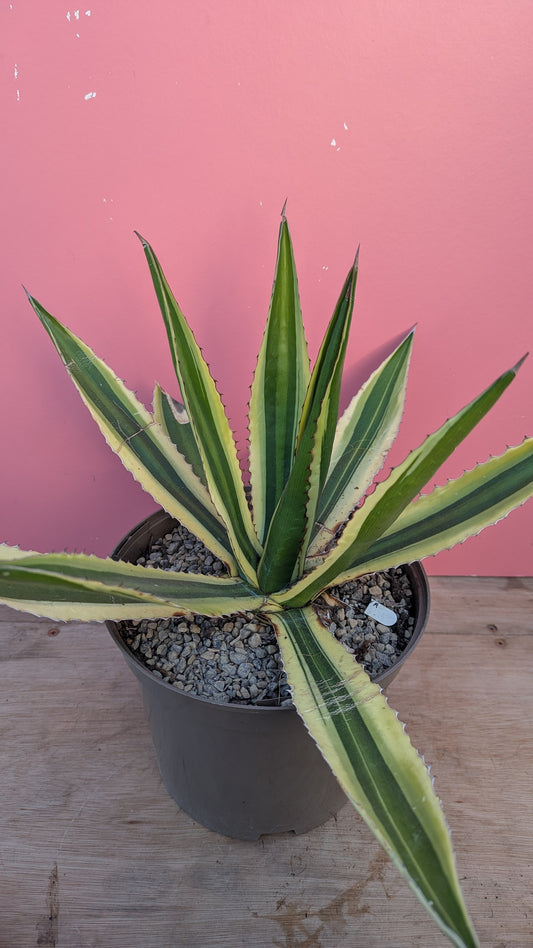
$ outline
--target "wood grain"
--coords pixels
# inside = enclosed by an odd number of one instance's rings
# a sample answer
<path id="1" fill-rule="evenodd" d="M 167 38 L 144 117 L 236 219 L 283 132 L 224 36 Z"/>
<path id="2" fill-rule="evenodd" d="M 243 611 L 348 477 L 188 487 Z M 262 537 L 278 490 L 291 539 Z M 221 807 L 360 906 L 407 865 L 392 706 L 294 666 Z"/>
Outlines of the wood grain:
<path id="1" fill-rule="evenodd" d="M 103 626 L 72 623 L 66 627 L 0 608 L 0 719 L 2 832 L 0 838 L 0 947 L 111 948 L 346 948 L 438 948 L 447 944 L 349 805 L 331 822 L 307 835 L 267 837 L 254 844 L 230 840 L 203 829 L 177 808 L 162 787 L 147 731 L 138 687 Z M 532 847 L 533 579 L 432 578 L 432 616 L 425 638 L 389 690 L 389 698 L 431 768 L 451 826 L 466 898 L 483 946 L 494 948 L 531 948 L 533 937 Z"/>

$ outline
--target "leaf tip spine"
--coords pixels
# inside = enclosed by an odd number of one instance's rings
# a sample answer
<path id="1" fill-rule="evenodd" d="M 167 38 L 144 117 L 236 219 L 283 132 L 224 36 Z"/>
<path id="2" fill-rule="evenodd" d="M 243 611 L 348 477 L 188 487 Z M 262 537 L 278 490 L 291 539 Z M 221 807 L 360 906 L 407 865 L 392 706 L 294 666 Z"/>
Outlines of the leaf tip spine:
<path id="1" fill-rule="evenodd" d="M 510 371 L 514 373 L 516 375 L 519 370 L 529 355 L 529 352 L 526 352 L 511 369 Z"/>
<path id="2" fill-rule="evenodd" d="M 139 239 L 142 245 L 145 250 L 150 248 L 150 245 L 149 245 L 147 240 L 136 230 L 134 230 L 134 232 L 135 236 Z"/>

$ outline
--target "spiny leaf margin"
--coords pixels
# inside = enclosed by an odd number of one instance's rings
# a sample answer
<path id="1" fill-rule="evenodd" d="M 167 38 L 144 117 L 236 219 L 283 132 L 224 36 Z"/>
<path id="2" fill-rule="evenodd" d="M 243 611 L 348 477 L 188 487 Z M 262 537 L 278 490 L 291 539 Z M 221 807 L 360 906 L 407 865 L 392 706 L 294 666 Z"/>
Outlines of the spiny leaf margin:
<path id="1" fill-rule="evenodd" d="M 249 409 L 250 459 L 250 474 L 253 502 L 253 516 L 260 542 L 264 542 L 273 514 L 293 466 L 300 419 L 310 376 L 309 359 L 303 326 L 292 242 L 286 218 L 283 211 L 278 240 L 278 248 L 270 309 L 253 379 Z"/>
<path id="2" fill-rule="evenodd" d="M 208 548 L 226 564 L 233 574 L 236 570 L 235 563 L 224 526 L 206 489 L 145 407 L 101 359 L 70 330 L 48 313 L 36 299 L 29 296 L 30 303 L 50 337 L 73 383 L 108 444 L 134 478 L 167 512 L 180 521 L 206 544 Z"/>
<path id="3" fill-rule="evenodd" d="M 312 607 L 288 610 L 270 617 L 276 629 L 284 666 L 297 710 L 345 792 L 439 926 L 458 948 L 474 948 L 478 945 L 461 892 L 448 828 L 426 767 L 412 746 L 404 728 L 377 685 L 372 682 L 364 670 L 320 622 Z"/>
<path id="4" fill-rule="evenodd" d="M 241 579 L 234 577 L 215 577 L 162 570 L 84 554 L 41 554 L 12 548 L 0 543 L 0 599 L 13 608 L 59 620 L 79 619 L 89 621 L 101 621 L 119 619 L 163 618 L 194 613 L 209 616 L 221 616 L 247 611 L 257 612 L 265 608 L 277 608 Z M 20 587 L 20 596 L 15 595 Z"/>
<path id="5" fill-rule="evenodd" d="M 216 508 L 224 522 L 235 558 L 238 562 L 240 571 L 253 585 L 257 586 L 256 569 L 261 548 L 256 535 L 246 498 L 234 439 L 225 410 L 214 380 L 191 330 L 174 296 L 152 247 L 141 235 L 137 233 L 145 254 L 168 337 L 173 362 L 180 390 L 201 457 L 209 492 Z"/>

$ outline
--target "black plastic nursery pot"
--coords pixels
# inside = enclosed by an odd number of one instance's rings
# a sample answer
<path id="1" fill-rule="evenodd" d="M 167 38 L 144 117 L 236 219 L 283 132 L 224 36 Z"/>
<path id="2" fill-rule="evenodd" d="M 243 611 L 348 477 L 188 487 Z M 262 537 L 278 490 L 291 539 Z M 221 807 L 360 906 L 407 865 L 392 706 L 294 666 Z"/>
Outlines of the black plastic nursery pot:
<path id="1" fill-rule="evenodd" d="M 258 839 L 262 835 L 292 831 L 299 834 L 309 831 L 335 815 L 346 802 L 346 797 L 294 708 L 221 703 L 182 692 L 155 676 L 125 645 L 116 622 L 108 621 L 106 625 L 142 687 L 144 701 L 162 780 L 169 794 L 183 810 L 204 826 L 226 836 L 248 840 Z M 375 679 L 384 688 L 391 682 L 420 639 L 429 615 L 429 588 L 426 573 L 419 563 L 404 567 L 412 588 L 416 624 L 409 643 L 393 667 Z M 162 510 L 145 519 L 120 542 L 113 554 L 114 558 L 134 562 L 157 540 L 172 530 L 175 521 Z"/>

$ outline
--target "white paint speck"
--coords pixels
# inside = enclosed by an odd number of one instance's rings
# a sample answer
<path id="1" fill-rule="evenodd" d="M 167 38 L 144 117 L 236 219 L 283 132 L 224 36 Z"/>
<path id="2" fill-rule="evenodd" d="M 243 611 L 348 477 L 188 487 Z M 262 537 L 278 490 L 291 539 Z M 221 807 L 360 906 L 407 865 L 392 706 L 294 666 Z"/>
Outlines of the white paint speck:
<path id="1" fill-rule="evenodd" d="M 81 11 L 78 10 L 74 11 L 74 15 L 77 20 L 78 20 L 80 16 L 80 12 Z"/>
<path id="2" fill-rule="evenodd" d="M 326 271 L 330 268 L 327 266 L 323 265 L 321 269 Z"/>
<path id="3" fill-rule="evenodd" d="M 343 124 L 344 130 L 348 131 L 348 126 L 345 121 Z"/>
<path id="4" fill-rule="evenodd" d="M 93 11 L 89 10 L 86 10 L 85 12 L 85 16 L 89 17 L 91 16 L 91 12 Z"/>
<path id="5" fill-rule="evenodd" d="M 96 97 L 96 92 L 88 92 L 84 97 L 84 98 L 86 101 Z"/>
<path id="6" fill-rule="evenodd" d="M 67 21 L 70 22 L 71 16 L 70 11 L 67 11 L 66 16 Z"/>
<path id="7" fill-rule="evenodd" d="M 20 90 L 17 89 L 16 92 L 16 97 L 17 101 L 20 101 Z"/>
<path id="8" fill-rule="evenodd" d="M 17 78 L 18 76 L 18 67 L 16 63 L 14 66 L 14 77 Z"/>
<path id="9" fill-rule="evenodd" d="M 336 140 L 337 139 L 333 138 L 330 143 L 331 146 L 334 147 L 336 146 Z"/>

